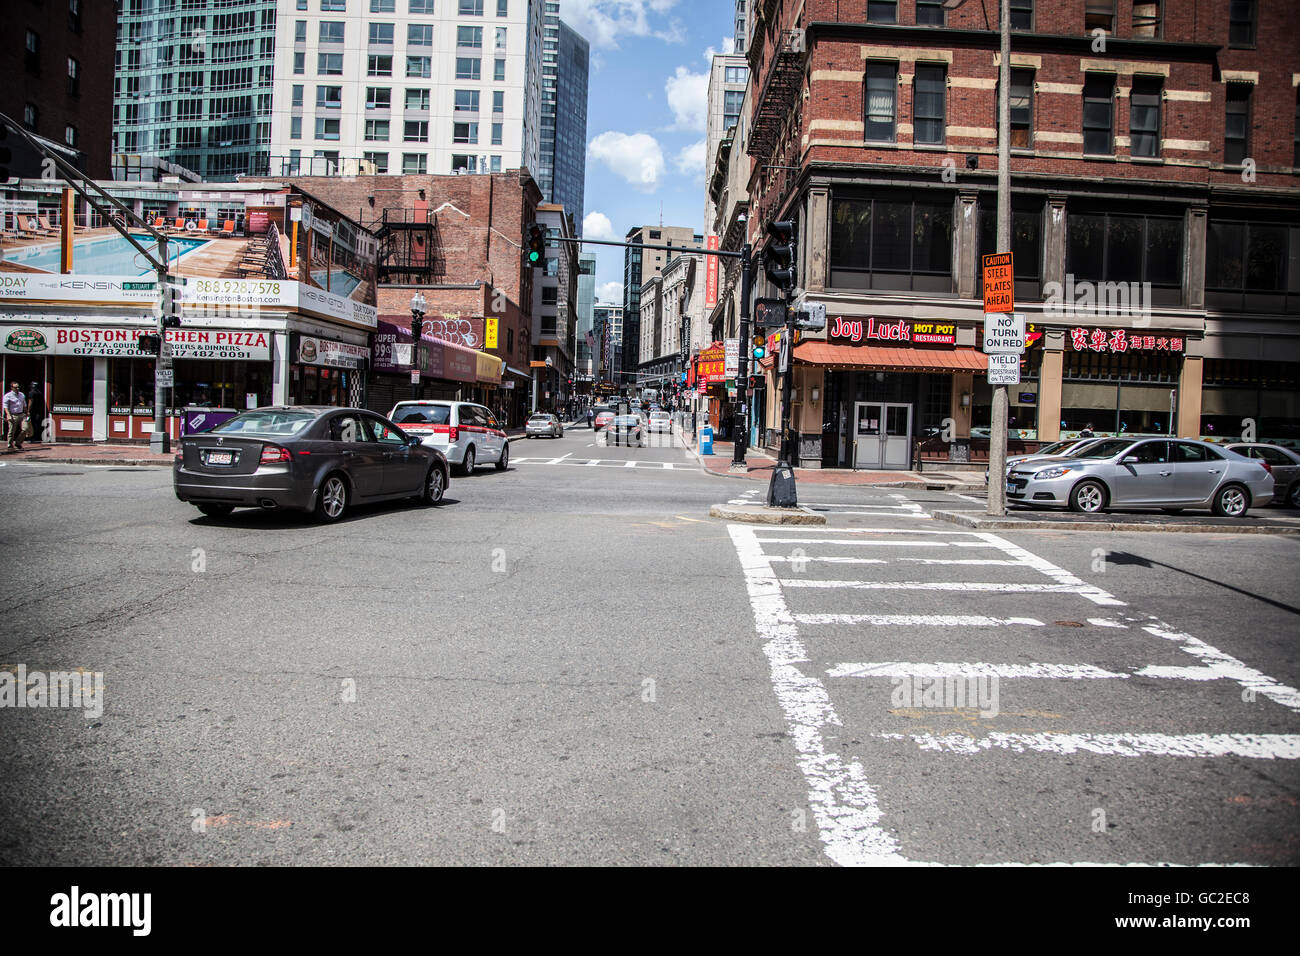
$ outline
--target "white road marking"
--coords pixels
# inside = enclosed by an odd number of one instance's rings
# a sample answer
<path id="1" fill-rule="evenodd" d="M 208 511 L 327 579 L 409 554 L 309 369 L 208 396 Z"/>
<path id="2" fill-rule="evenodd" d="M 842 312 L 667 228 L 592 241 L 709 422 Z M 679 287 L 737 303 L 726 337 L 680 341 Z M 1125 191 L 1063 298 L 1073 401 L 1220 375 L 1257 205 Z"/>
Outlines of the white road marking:
<path id="1" fill-rule="evenodd" d="M 771 538 L 766 537 L 756 539 L 763 543 L 828 544 L 847 547 L 947 547 L 984 548 L 993 546 L 983 542 L 925 540 L 860 540 L 813 538 Z"/>
<path id="2" fill-rule="evenodd" d="M 1081 586 L 1081 590 L 1077 592 L 1097 604 L 1109 606 L 1125 606 L 1125 602 L 1114 597 L 1100 588 L 1086 583 L 1082 579 L 1010 542 L 996 534 L 986 533 L 978 533 L 980 537 L 1010 556 L 1019 560 L 1026 565 L 1055 580 L 1061 584 Z"/>
<path id="3" fill-rule="evenodd" d="M 927 565 L 959 565 L 982 566 L 1017 566 L 1022 563 L 1016 560 L 992 559 L 950 559 L 903 557 L 898 561 L 919 563 Z"/>
<path id="4" fill-rule="evenodd" d="M 845 759 L 833 749 L 828 749 L 823 738 L 823 728 L 843 726 L 820 679 L 805 674 L 798 665 L 808 660 L 807 651 L 797 635 L 794 618 L 787 607 L 773 571 L 751 527 L 727 525 L 743 570 L 757 629 L 769 666 L 775 694 L 784 713 L 802 772 L 810 788 L 809 801 L 829 858 L 842 865 L 898 865 L 906 862 L 894 837 L 879 825 L 883 814 L 877 803 L 876 794 L 859 762 Z"/>
<path id="5" fill-rule="evenodd" d="M 1026 617 L 996 618 L 979 615 L 871 614 L 803 613 L 793 615 L 797 623 L 818 624 L 868 624 L 876 626 L 912 626 L 916 627 L 943 626 L 994 627 L 1013 625 L 1044 626 L 1042 621 Z"/>
<path id="6" fill-rule="evenodd" d="M 985 503 L 979 499 L 962 494 L 949 492 L 952 497 L 979 504 Z"/>
<path id="7" fill-rule="evenodd" d="M 638 462 L 635 460 L 629 460 L 625 462 L 624 467 L 628 468 L 632 468 L 636 466 Z"/>
<path id="8" fill-rule="evenodd" d="M 843 511 L 834 513 L 837 516 L 869 516 L 883 518 L 896 518 L 914 520 L 931 520 L 932 516 L 922 513 L 898 512 L 877 511 Z"/>
<path id="9" fill-rule="evenodd" d="M 1029 734 L 991 733 L 986 737 L 977 739 L 963 734 L 936 735 L 928 734 L 879 734 L 880 738 L 900 740 L 909 738 L 925 751 L 971 755 L 996 749 L 1020 753 L 1032 752 L 1065 755 L 1088 753 L 1107 756 L 1152 756 L 1204 758 L 1215 757 L 1241 757 L 1259 759 L 1300 759 L 1300 734 L 1198 734 L 1176 735 L 1153 733 L 1127 734 L 1073 734 L 1059 733 Z"/>
<path id="10" fill-rule="evenodd" d="M 964 678 L 990 676 L 1001 678 L 1091 679 L 1126 679 L 1130 675 L 1110 671 L 1091 665 L 1072 665 L 1041 663 L 1021 664 L 993 664 L 981 662 L 906 662 L 889 661 L 866 663 L 841 663 L 826 671 L 829 677 L 907 677 Z"/>
<path id="11" fill-rule="evenodd" d="M 959 591 L 994 593 L 1061 593 L 1080 594 L 1087 597 L 1087 588 L 1069 585 L 1003 582 L 941 582 L 783 579 L 779 582 L 783 587 L 796 588 L 810 588 L 876 590 Z"/>
<path id="12" fill-rule="evenodd" d="M 1122 629 L 1127 629 L 1128 626 L 1116 620 L 1103 618 L 1086 618 L 1087 622 L 1095 626 Z"/>
<path id="13" fill-rule="evenodd" d="M 552 459 L 545 463 L 553 465 L 558 464 L 570 457 L 572 453 L 566 453 L 565 455 Z"/>
<path id="14" fill-rule="evenodd" d="M 1136 676 L 1146 677 L 1200 681 L 1217 680 L 1226 676 L 1210 667 L 1149 665 L 1134 672 Z"/>
<path id="15" fill-rule="evenodd" d="M 788 561 L 796 563 L 801 561 L 843 564 L 885 564 L 889 563 L 888 559 L 874 558 L 865 558 L 830 556 L 797 556 L 793 555 L 787 556 L 767 555 L 766 558 L 769 562 Z"/>
<path id="16" fill-rule="evenodd" d="M 597 459 L 593 459 L 586 462 L 585 465 L 589 467 L 593 466 L 597 466 L 601 464 L 601 461 Z"/>
<path id="17" fill-rule="evenodd" d="M 1250 667 L 1234 657 L 1190 635 L 1172 629 L 1162 623 L 1145 626 L 1143 630 L 1155 636 L 1178 643 L 1183 651 L 1203 661 L 1206 665 L 1226 678 L 1237 681 L 1242 687 L 1262 695 L 1295 712 L 1300 712 L 1300 690 L 1280 683 Z"/>

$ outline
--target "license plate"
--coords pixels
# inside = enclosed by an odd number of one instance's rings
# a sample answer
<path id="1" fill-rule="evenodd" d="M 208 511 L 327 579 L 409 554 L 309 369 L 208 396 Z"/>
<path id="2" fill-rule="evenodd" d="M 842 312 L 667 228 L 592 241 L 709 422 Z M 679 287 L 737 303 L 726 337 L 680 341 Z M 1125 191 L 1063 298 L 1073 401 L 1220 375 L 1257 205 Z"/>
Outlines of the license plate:
<path id="1" fill-rule="evenodd" d="M 233 462 L 233 452 L 228 451 L 214 452 L 208 452 L 206 463 L 209 465 L 231 465 Z"/>
<path id="2" fill-rule="evenodd" d="M 1007 493 L 1012 494 L 1017 493 L 1018 487 L 1015 483 L 1011 482 L 1007 482 L 1006 487 Z"/>

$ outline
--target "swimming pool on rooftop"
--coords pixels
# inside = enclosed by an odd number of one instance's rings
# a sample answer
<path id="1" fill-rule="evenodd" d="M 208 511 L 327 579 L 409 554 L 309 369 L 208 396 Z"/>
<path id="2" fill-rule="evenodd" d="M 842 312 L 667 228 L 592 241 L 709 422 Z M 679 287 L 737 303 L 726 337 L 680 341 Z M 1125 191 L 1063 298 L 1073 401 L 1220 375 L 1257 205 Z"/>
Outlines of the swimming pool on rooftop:
<path id="1" fill-rule="evenodd" d="M 119 235 L 78 241 L 74 241 L 73 262 L 73 273 L 88 275 L 152 275 L 155 271 L 126 238 Z M 47 246 L 4 250 L 4 261 L 16 263 L 54 273 L 60 272 L 60 251 L 58 243 Z M 173 262 L 211 242 L 208 238 L 168 237 L 169 262 Z M 133 238 L 152 253 L 156 252 L 156 240 L 147 235 L 140 235 Z"/>

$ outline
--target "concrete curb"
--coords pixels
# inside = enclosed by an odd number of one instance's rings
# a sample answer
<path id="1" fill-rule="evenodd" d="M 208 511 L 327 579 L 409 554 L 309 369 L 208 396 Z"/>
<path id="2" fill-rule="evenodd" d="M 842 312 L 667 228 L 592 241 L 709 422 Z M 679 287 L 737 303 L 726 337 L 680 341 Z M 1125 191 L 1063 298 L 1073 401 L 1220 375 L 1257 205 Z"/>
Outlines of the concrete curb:
<path id="1" fill-rule="evenodd" d="M 827 523 L 826 516 L 811 511 L 805 508 L 785 509 L 769 508 L 765 506 L 736 506 L 719 504 L 711 506 L 709 513 L 710 517 L 739 522 L 774 525 L 823 525 Z"/>
<path id="2" fill-rule="evenodd" d="M 82 465 L 125 466 L 142 467 L 147 466 L 172 467 L 172 460 L 160 461 L 145 459 L 115 459 L 93 458 L 40 458 L 38 459 L 11 459 L 19 462 L 31 464 L 59 464 Z"/>
<path id="3" fill-rule="evenodd" d="M 1151 524 L 1120 520 L 1101 522 L 1077 521 L 1053 521 L 1029 519 L 984 517 L 964 512 L 933 511 L 932 518 L 978 530 L 1033 530 L 1189 533 L 1232 534 L 1300 534 L 1300 526 L 1290 527 L 1271 525 L 1228 526 L 1193 522 L 1183 522 L 1164 524 Z"/>

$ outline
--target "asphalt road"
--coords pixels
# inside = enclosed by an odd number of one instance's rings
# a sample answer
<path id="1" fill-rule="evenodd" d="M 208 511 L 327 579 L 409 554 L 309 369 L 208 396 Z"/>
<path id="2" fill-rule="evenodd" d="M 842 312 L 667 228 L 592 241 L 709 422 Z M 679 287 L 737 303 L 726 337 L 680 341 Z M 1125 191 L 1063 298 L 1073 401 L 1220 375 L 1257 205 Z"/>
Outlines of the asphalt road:
<path id="1" fill-rule="evenodd" d="M 0 862 L 72 864 L 738 864 L 1098 862 L 1295 864 L 1300 861 L 1300 656 L 1297 652 L 1296 537 L 1035 532 L 980 534 L 929 519 L 928 511 L 979 507 L 947 494 L 804 486 L 801 500 L 831 515 L 827 528 L 766 530 L 708 519 L 709 504 L 761 497 L 761 486 L 706 475 L 673 443 L 611 449 L 582 427 L 557 440 L 515 441 L 511 469 L 454 478 L 443 506 L 383 505 L 324 528 L 301 516 L 247 511 L 216 522 L 174 499 L 167 470 L 8 464 L 0 470 L 1 670 L 102 672 L 103 715 L 66 708 L 0 708 Z M 985 675 L 981 708 L 897 696 L 909 685 L 895 674 Z"/>

